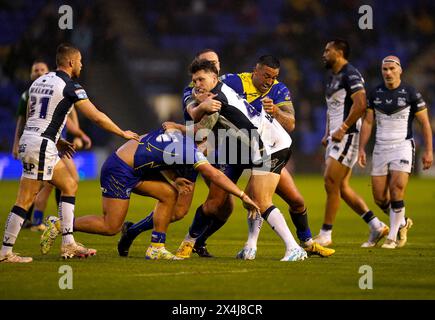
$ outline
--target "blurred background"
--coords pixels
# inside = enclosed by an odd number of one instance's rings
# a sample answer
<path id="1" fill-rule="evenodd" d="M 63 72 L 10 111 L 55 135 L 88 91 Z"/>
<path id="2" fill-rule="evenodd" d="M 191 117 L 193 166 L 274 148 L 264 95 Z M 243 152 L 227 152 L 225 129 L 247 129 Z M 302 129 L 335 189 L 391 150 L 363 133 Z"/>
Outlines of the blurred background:
<path id="1" fill-rule="evenodd" d="M 258 57 L 263 54 L 273 54 L 281 60 L 280 80 L 289 87 L 296 111 L 296 129 L 292 136 L 294 141 L 291 165 L 296 172 L 322 173 L 324 151 L 319 142 L 324 133 L 326 109 L 324 91 L 326 72 L 320 60 L 327 40 L 336 37 L 346 38 L 351 46 L 350 62 L 360 70 L 369 89 L 381 82 L 380 61 L 385 55 L 394 54 L 400 57 L 404 70 L 403 80 L 419 89 L 429 107 L 433 128 L 435 128 L 435 0 L 336 1 L 320 0 L 172 0 L 114 1 L 92 0 L 88 1 L 0 0 L 0 153 L 0 179 L 15 177 L 7 174 L 13 165 L 20 169 L 10 156 L 15 128 L 16 112 L 20 95 L 30 86 L 29 72 L 34 59 L 44 59 L 54 70 L 56 46 L 66 40 L 81 49 L 84 65 L 79 82 L 83 85 L 94 104 L 123 128 L 143 133 L 159 127 L 161 122 L 168 120 L 182 121 L 181 97 L 183 88 L 190 82 L 187 68 L 196 52 L 205 48 L 212 48 L 220 54 L 221 74 L 251 71 Z M 93 139 L 94 147 L 90 159 L 84 158 L 82 162 L 95 162 L 97 167 L 90 174 L 98 175 L 98 165 L 106 154 L 121 144 L 122 140 L 106 133 L 80 116 L 82 129 Z M 73 30 L 61 30 L 58 26 L 59 6 L 69 4 L 73 10 Z M 373 29 L 361 30 L 357 24 L 361 16 L 357 11 L 361 5 L 370 5 L 373 10 Z M 422 140 L 416 125 L 416 142 L 421 146 Z"/>

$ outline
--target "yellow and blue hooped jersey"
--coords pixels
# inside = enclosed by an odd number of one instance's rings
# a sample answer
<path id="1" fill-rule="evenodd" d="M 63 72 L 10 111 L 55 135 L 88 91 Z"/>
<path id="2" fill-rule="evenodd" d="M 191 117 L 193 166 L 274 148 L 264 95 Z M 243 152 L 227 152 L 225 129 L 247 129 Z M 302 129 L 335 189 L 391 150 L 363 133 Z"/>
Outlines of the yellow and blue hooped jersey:
<path id="1" fill-rule="evenodd" d="M 270 89 L 265 93 L 261 93 L 254 85 L 252 79 L 252 73 L 246 73 L 233 74 L 232 73 L 221 76 L 220 80 L 230 87 L 243 98 L 247 100 L 249 104 L 255 107 L 257 111 L 261 111 L 262 105 L 261 99 L 268 97 L 273 100 L 274 104 L 280 107 L 284 105 L 292 106 L 291 94 L 289 90 L 283 83 L 276 80 L 274 82 Z"/>

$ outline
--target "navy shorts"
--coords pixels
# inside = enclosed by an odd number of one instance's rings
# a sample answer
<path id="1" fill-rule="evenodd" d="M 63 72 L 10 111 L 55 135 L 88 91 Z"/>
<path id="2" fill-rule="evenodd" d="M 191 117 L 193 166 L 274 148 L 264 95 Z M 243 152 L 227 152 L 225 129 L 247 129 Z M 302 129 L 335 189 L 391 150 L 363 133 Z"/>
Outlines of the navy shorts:
<path id="1" fill-rule="evenodd" d="M 112 153 L 106 160 L 101 168 L 100 183 L 103 197 L 121 199 L 130 199 L 131 192 L 138 183 L 142 180 L 140 176 L 135 175 L 134 169 L 130 167 L 115 154 L 117 153 Z"/>

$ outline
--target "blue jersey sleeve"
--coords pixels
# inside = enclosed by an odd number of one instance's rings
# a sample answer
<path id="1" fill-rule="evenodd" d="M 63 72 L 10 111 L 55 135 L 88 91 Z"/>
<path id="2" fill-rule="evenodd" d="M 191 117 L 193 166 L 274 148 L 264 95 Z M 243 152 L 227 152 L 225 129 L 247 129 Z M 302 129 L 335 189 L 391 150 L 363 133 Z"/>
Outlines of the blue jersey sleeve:
<path id="1" fill-rule="evenodd" d="M 241 95 L 244 91 L 242 81 L 238 74 L 234 74 L 230 73 L 228 74 L 226 74 L 220 77 L 220 80 L 231 88 L 236 92 Z"/>
<path id="2" fill-rule="evenodd" d="M 193 121 L 193 120 L 190 115 L 187 111 L 187 106 L 190 101 L 191 101 L 192 97 L 193 86 L 191 83 L 190 85 L 184 88 L 183 95 L 182 108 L 183 106 L 183 113 L 185 121 Z"/>
<path id="3" fill-rule="evenodd" d="M 288 105 L 292 105 L 292 101 L 290 92 L 288 88 L 282 83 L 278 83 L 280 84 L 277 84 L 277 92 L 274 98 L 273 97 L 274 103 L 275 105 L 279 106 Z"/>
<path id="4" fill-rule="evenodd" d="M 418 92 L 415 88 L 411 87 L 409 87 L 409 96 L 411 107 L 411 112 L 416 113 L 421 111 L 427 108 L 426 105 L 425 101 L 424 101 L 422 96 L 420 92 Z"/>

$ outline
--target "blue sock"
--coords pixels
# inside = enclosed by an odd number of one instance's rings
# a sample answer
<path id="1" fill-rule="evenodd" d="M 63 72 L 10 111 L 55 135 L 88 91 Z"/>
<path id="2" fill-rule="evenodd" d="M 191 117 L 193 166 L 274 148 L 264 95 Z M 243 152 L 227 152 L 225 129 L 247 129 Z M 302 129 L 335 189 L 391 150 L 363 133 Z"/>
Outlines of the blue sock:
<path id="1" fill-rule="evenodd" d="M 130 227 L 127 232 L 127 236 L 132 240 L 133 240 L 140 234 L 145 231 L 153 229 L 153 213 L 155 212 L 151 212 L 147 217 L 141 220 Z"/>
<path id="2" fill-rule="evenodd" d="M 44 214 L 43 211 L 38 210 L 34 210 L 33 217 L 33 219 L 32 224 L 36 226 L 37 225 L 39 225 L 43 223 L 43 218 Z"/>
<path id="3" fill-rule="evenodd" d="M 309 226 L 308 227 L 307 209 L 305 209 L 304 212 L 300 213 L 290 212 L 290 214 L 292 221 L 296 228 L 296 232 L 297 236 L 300 241 L 305 242 L 312 238 L 312 235 Z"/>
<path id="4" fill-rule="evenodd" d="M 197 208 L 195 216 L 189 229 L 189 235 L 193 238 L 197 238 L 203 234 L 207 229 L 211 223 L 212 222 L 212 218 L 208 216 L 205 215 L 203 211 L 202 204 L 201 206 Z"/>
<path id="5" fill-rule="evenodd" d="M 151 243 L 162 243 L 164 244 L 166 240 L 166 233 L 164 233 L 153 231 L 151 237 Z"/>

